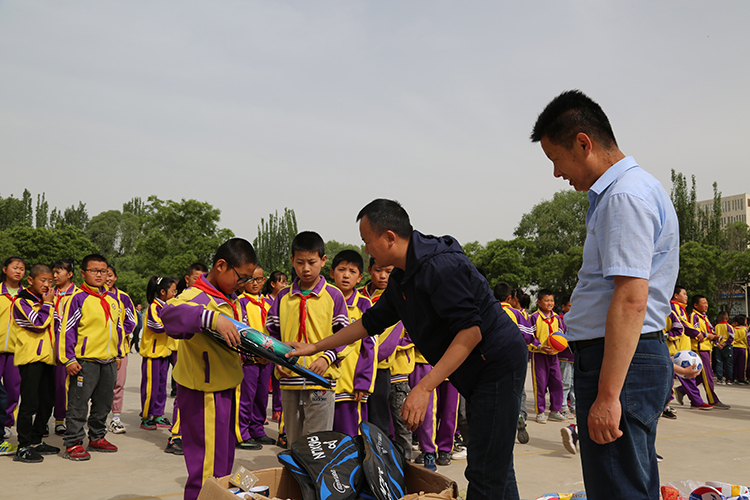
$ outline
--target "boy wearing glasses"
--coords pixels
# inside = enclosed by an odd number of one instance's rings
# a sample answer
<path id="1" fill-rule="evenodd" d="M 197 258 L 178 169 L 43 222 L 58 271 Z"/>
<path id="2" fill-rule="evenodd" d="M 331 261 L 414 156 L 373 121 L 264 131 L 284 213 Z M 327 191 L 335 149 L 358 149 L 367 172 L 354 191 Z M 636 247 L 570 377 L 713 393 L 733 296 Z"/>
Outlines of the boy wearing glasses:
<path id="1" fill-rule="evenodd" d="M 90 460 L 88 451 L 116 452 L 118 448 L 104 439 L 107 432 L 106 420 L 113 403 L 114 388 L 122 356 L 123 338 L 120 322 L 120 312 L 117 300 L 109 293 L 104 285 L 107 277 L 108 267 L 106 259 L 102 255 L 90 254 L 83 259 L 81 269 L 84 282 L 69 301 L 62 314 L 61 326 L 58 335 L 58 358 L 65 367 L 69 377 L 68 404 L 64 442 L 66 451 L 63 457 L 75 461 Z M 84 425 L 87 421 L 89 442 L 87 449 L 83 449 Z M 89 415 L 89 400 L 91 407 Z"/>
<path id="2" fill-rule="evenodd" d="M 174 369 L 180 412 L 180 428 L 184 456 L 188 473 L 184 496 L 185 500 L 192 500 L 197 498 L 203 483 L 209 476 L 221 477 L 231 473 L 236 440 L 233 432 L 236 412 L 235 389 L 243 380 L 243 371 L 240 356 L 201 330 L 209 328 L 221 334 L 227 344 L 233 347 L 240 343 L 240 336 L 235 326 L 226 316 L 245 322 L 246 316 L 235 293 L 251 280 L 256 267 L 257 257 L 252 245 L 244 239 L 234 238 L 227 241 L 217 249 L 211 270 L 197 279 L 192 287 L 186 289 L 177 297 L 169 300 L 162 310 L 161 318 L 167 334 L 180 340 L 178 348 L 178 362 Z"/>
<path id="3" fill-rule="evenodd" d="M 264 360 L 247 357 L 243 357 L 243 367 L 244 377 L 241 385 L 237 387 L 236 393 L 237 397 L 238 415 L 235 430 L 239 448 L 251 450 L 261 450 L 263 444 L 273 445 L 277 441 L 265 435 L 264 426 L 268 401 L 269 383 L 273 369 L 273 365 Z M 253 279 L 244 286 L 244 293 L 239 296 L 239 301 L 247 317 L 247 324 L 259 331 L 266 333 L 265 322 L 269 305 L 260 294 L 265 280 L 262 267 L 257 266 L 253 275 Z"/>
<path id="4" fill-rule="evenodd" d="M 328 337 L 349 324 L 348 310 L 342 292 L 319 275 L 326 262 L 325 245 L 319 234 L 310 231 L 298 233 L 293 240 L 291 260 L 297 276 L 291 286 L 280 291 L 269 311 L 266 326 L 270 334 L 283 342 L 316 342 Z M 303 434 L 332 429 L 335 409 L 335 391 L 310 383 L 303 378 L 290 374 L 277 366 L 280 382 L 285 429 L 290 445 Z M 301 358 L 299 362 L 312 371 L 329 379 L 334 387 L 341 372 L 337 359 L 343 347 Z"/>

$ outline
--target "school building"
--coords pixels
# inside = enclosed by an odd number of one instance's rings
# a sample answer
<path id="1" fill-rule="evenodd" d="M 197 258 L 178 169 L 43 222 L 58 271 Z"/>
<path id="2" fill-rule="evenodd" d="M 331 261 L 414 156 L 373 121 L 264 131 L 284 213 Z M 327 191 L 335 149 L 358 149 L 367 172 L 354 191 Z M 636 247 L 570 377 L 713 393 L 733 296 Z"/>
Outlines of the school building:
<path id="1" fill-rule="evenodd" d="M 722 196 L 721 201 L 721 212 L 722 210 L 721 225 L 722 228 L 731 223 L 736 222 L 743 222 L 747 223 L 750 218 L 750 194 L 745 193 L 741 194 L 728 196 Z M 713 199 L 698 201 L 697 206 L 698 210 L 711 211 L 713 208 Z"/>

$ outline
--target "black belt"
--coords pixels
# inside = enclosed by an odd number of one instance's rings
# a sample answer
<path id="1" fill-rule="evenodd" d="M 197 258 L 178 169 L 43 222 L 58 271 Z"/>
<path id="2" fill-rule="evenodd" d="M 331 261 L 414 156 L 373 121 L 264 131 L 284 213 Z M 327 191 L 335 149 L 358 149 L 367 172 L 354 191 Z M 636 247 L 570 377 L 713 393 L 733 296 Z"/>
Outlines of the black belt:
<path id="1" fill-rule="evenodd" d="M 603 336 L 599 338 L 579 341 L 573 341 L 569 342 L 569 345 L 574 352 L 591 346 L 600 344 L 604 343 L 605 339 Z M 663 331 L 655 331 L 646 333 L 640 335 L 640 340 L 644 340 L 663 339 L 664 335 Z"/>

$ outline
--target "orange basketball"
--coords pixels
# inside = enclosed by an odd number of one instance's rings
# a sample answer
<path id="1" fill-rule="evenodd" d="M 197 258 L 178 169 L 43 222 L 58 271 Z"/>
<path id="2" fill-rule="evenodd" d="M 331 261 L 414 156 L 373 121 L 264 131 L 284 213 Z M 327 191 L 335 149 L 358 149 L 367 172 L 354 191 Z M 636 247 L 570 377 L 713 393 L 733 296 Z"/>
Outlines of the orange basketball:
<path id="1" fill-rule="evenodd" d="M 564 350 L 568 347 L 568 342 L 566 338 L 562 335 L 558 333 L 554 333 L 549 336 L 547 343 L 549 347 L 553 349 L 558 353 Z"/>

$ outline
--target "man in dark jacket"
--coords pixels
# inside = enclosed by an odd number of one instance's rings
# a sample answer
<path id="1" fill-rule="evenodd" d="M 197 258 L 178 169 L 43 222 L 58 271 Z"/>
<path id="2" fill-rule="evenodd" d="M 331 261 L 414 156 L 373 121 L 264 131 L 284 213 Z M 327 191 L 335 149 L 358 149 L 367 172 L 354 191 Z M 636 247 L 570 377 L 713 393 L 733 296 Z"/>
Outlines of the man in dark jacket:
<path id="1" fill-rule="evenodd" d="M 458 242 L 450 236 L 438 237 L 425 235 L 413 230 L 406 212 L 396 201 L 377 199 L 365 206 L 357 216 L 366 251 L 381 265 L 394 266 L 387 288 L 377 303 L 357 322 L 316 344 L 294 344 L 297 350 L 289 355 L 305 355 L 354 342 L 368 335 L 377 335 L 400 320 L 417 347 L 434 368 L 410 393 L 402 408 L 402 417 L 411 431 L 423 423 L 430 394 L 447 377 L 467 400 L 469 427 L 468 465 L 465 473 L 469 483 L 467 500 L 508 498 L 519 499 L 513 467 L 512 455 L 521 394 L 525 377 L 528 352 L 521 333 L 494 298 L 487 282 L 465 256 Z"/>

